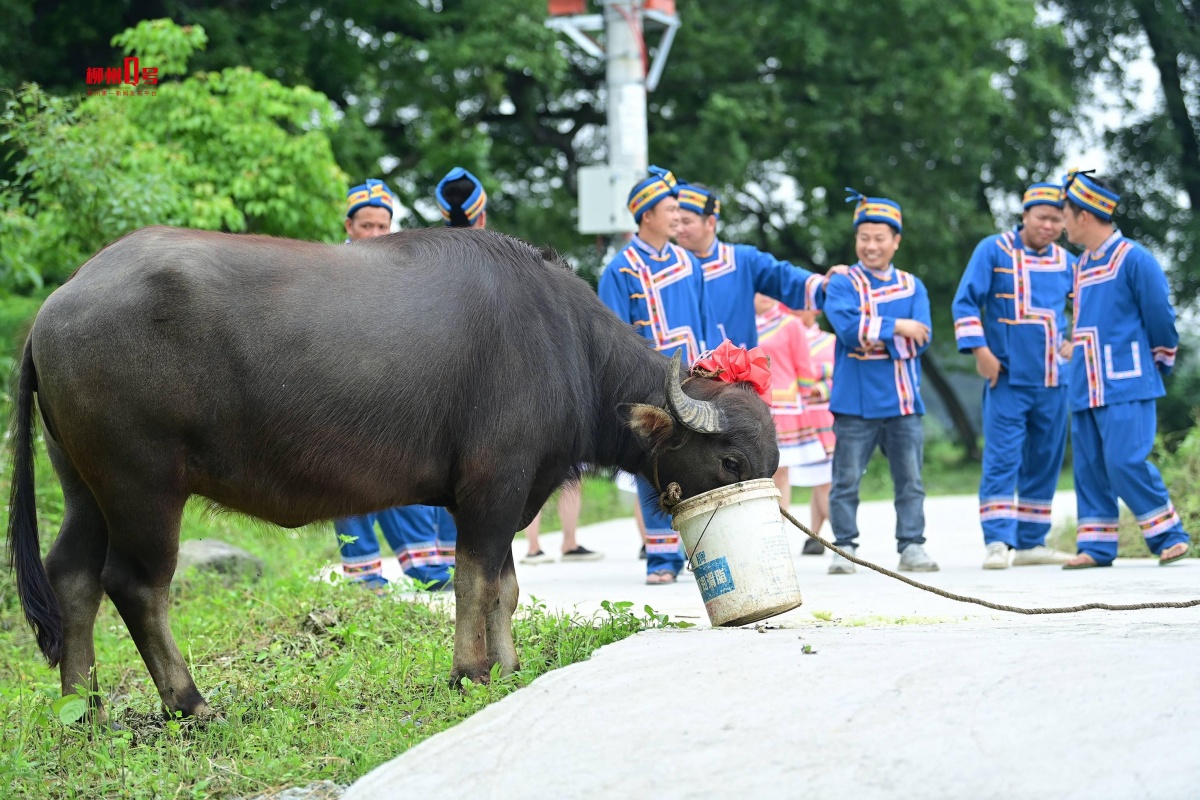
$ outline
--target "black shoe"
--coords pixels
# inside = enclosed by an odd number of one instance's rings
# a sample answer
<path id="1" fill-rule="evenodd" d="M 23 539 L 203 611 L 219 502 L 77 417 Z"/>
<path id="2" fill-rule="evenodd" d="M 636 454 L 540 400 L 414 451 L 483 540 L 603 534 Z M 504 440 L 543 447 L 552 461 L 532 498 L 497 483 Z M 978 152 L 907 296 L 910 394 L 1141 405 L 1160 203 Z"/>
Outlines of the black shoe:
<path id="1" fill-rule="evenodd" d="M 639 560 L 646 560 L 647 558 L 646 548 L 643 543 L 639 552 L 638 556 Z"/>
<path id="2" fill-rule="evenodd" d="M 822 555 L 825 549 L 819 542 L 811 538 L 806 538 L 802 550 L 802 555 Z"/>
<path id="3" fill-rule="evenodd" d="M 561 558 L 561 562 L 584 561 L 595 561 L 603 558 L 604 554 L 600 552 L 591 551 L 581 545 L 570 551 L 563 552 Z"/>

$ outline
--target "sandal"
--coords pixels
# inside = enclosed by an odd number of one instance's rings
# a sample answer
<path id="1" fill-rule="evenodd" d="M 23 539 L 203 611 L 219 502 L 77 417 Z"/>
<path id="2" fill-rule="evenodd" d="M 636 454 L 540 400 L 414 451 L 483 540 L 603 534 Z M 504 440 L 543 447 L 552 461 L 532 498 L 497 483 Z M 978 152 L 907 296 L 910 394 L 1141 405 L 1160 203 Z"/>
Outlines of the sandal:
<path id="1" fill-rule="evenodd" d="M 648 574 L 646 581 L 647 585 L 659 585 L 675 583 L 677 579 L 675 574 L 669 571 L 658 571 L 653 573 Z"/>
<path id="2" fill-rule="evenodd" d="M 1188 542 L 1180 542 L 1160 552 L 1159 566 L 1164 566 L 1179 560 L 1187 556 L 1190 548 Z"/>
<path id="3" fill-rule="evenodd" d="M 1062 565 L 1063 570 L 1074 570 L 1103 567 L 1111 567 L 1111 562 L 1101 564 L 1095 561 L 1093 557 L 1084 553 L 1080 553 Z"/>

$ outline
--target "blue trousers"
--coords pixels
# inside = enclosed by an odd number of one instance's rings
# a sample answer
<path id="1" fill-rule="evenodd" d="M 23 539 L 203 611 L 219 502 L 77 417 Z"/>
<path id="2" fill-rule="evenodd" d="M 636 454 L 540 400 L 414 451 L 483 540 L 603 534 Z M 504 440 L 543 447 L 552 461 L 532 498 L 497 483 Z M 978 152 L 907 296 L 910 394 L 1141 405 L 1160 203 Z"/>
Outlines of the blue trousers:
<path id="1" fill-rule="evenodd" d="M 1155 554 L 1188 538 L 1158 470 L 1147 460 L 1154 444 L 1156 429 L 1155 400 L 1143 400 L 1072 412 L 1071 421 L 1074 463 L 1074 477 L 1079 519 L 1077 538 L 1077 552 L 1090 555 L 1098 564 L 1110 563 L 1118 556 L 1118 497 L 1123 500 L 1136 517 L 1149 548 Z"/>
<path id="2" fill-rule="evenodd" d="M 860 481 L 877 446 L 888 460 L 894 484 L 894 502 L 897 518 L 895 534 L 899 553 L 911 544 L 924 544 L 924 492 L 921 471 L 923 460 L 923 429 L 921 416 L 917 414 L 877 419 L 834 413 L 834 431 L 837 441 L 833 456 L 829 517 L 838 547 L 856 546 L 859 535 L 857 520 Z"/>
<path id="3" fill-rule="evenodd" d="M 639 475 L 636 480 L 647 536 L 646 547 L 647 574 L 666 571 L 677 575 L 683 566 L 680 534 L 671 527 L 671 518 L 661 508 L 658 492 L 648 480 Z"/>
<path id="4" fill-rule="evenodd" d="M 338 519 L 334 521 L 345 574 L 355 579 L 375 582 L 382 581 L 382 553 L 374 530 L 377 522 L 406 575 L 417 581 L 443 583 L 450 580 L 450 570 L 454 565 L 457 531 L 453 518 L 444 507 L 413 505 L 391 508 L 370 514 Z M 352 537 L 352 541 L 343 541 L 343 537 Z"/>
<path id="5" fill-rule="evenodd" d="M 994 388 L 985 382 L 983 400 L 983 424 L 984 434 L 983 473 L 979 491 L 980 518 L 986 543 L 1002 542 L 1015 549 L 1028 549 L 1043 544 L 1051 526 L 1051 505 L 1064 458 L 1069 414 L 1067 387 L 1013 387 L 1006 373 L 1002 372 Z"/>

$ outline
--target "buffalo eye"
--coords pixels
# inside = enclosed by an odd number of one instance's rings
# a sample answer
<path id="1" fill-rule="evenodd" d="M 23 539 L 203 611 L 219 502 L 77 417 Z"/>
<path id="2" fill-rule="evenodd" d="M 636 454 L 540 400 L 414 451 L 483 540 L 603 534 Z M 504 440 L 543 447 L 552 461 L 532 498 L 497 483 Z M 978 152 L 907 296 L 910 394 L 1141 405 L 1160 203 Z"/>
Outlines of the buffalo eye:
<path id="1" fill-rule="evenodd" d="M 736 459 L 727 457 L 722 460 L 722 465 L 727 471 L 736 476 L 740 477 L 741 473 L 741 465 Z"/>

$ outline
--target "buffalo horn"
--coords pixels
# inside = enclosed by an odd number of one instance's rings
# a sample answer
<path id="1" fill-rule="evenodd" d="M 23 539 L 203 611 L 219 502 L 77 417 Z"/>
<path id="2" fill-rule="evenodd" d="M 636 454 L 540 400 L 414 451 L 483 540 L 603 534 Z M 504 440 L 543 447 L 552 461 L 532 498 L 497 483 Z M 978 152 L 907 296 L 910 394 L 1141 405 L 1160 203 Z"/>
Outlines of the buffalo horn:
<path id="1" fill-rule="evenodd" d="M 687 428 L 698 433 L 715 434 L 725 432 L 725 415 L 718 406 L 712 402 L 699 400 L 687 395 L 682 388 L 680 377 L 681 354 L 678 350 L 672 359 L 666 382 L 666 393 L 668 409 Z"/>

